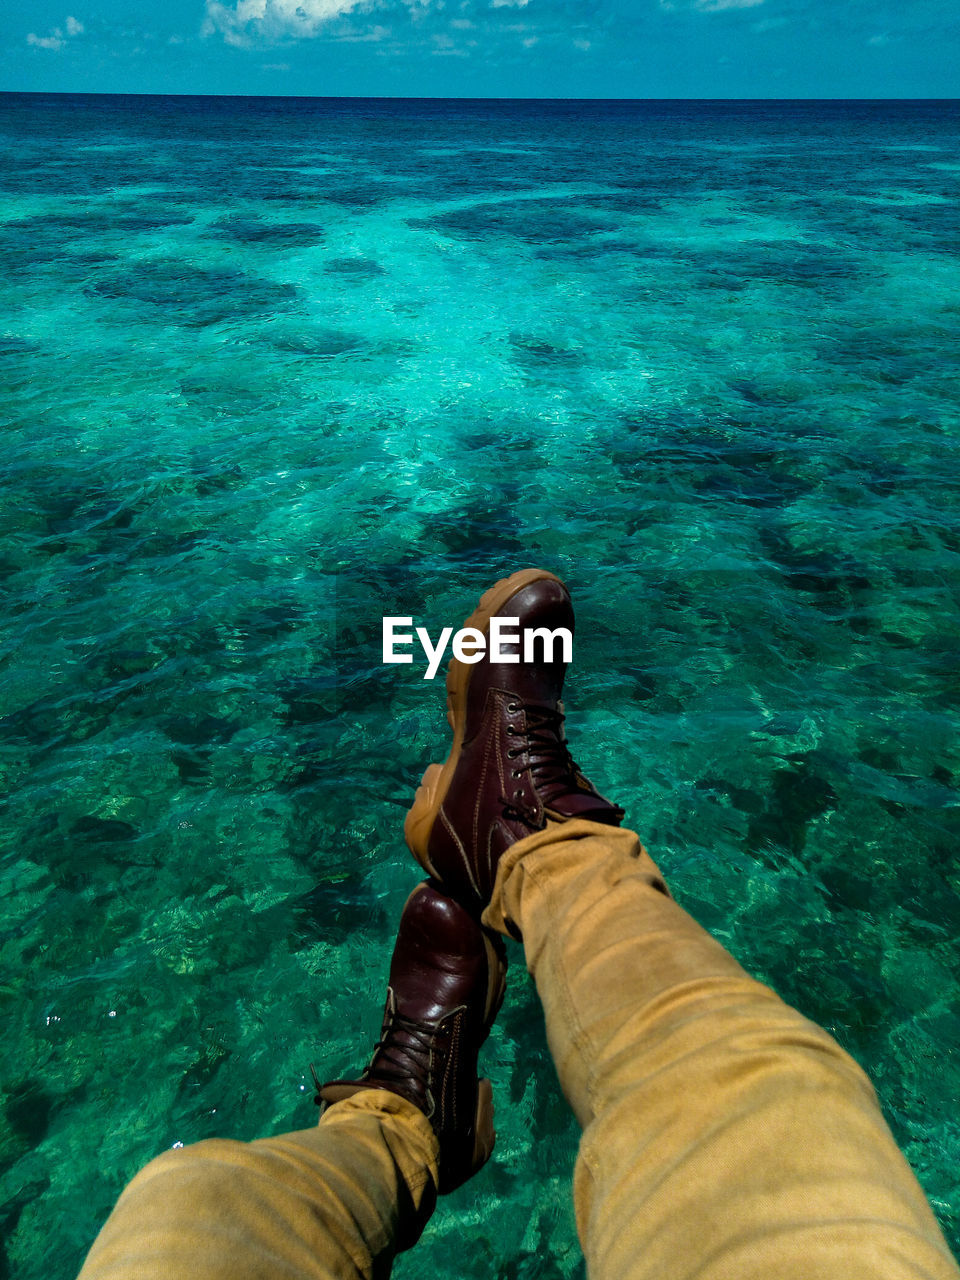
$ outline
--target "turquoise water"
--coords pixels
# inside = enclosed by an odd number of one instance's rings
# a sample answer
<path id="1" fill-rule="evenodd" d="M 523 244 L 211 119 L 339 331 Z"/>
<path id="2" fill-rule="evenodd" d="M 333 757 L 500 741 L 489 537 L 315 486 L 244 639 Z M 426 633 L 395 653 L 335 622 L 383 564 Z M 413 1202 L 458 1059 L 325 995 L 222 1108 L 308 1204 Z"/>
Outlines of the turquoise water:
<path id="1" fill-rule="evenodd" d="M 445 750 L 442 683 L 379 661 L 382 614 L 455 627 L 491 579 L 531 563 L 561 572 L 575 593 L 579 626 L 568 700 L 574 750 L 597 783 L 624 805 L 684 904 L 750 968 L 837 1036 L 873 1076 L 889 1119 L 956 1250 L 960 1246 L 957 800 L 960 259 L 958 104 L 515 103 L 4 97 L 0 98 L 0 569 L 0 745 L 3 1045 L 0 1049 L 0 1276 L 70 1278 L 125 1181 L 157 1151 L 211 1135 L 255 1137 L 313 1123 L 308 1063 L 328 1078 L 362 1066 L 378 1027 L 395 918 L 418 873 L 402 845 L 401 820 L 423 766 Z M 550 1067 L 538 1003 L 515 946 L 508 999 L 483 1061 L 496 1086 L 500 1141 L 490 1168 L 441 1205 L 422 1242 L 395 1273 L 522 1280 L 583 1275 L 567 1196 L 577 1134 Z"/>

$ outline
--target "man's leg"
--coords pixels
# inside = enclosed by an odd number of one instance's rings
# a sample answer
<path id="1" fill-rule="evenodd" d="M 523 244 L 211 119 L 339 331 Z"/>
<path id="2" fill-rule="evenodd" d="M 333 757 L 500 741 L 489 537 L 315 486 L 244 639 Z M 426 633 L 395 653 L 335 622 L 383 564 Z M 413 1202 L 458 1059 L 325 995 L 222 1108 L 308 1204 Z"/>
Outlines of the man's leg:
<path id="1" fill-rule="evenodd" d="M 416 1243 L 440 1193 L 455 1189 L 487 1160 L 494 1143 L 490 1082 L 477 1080 L 477 1056 L 502 999 L 506 968 L 500 939 L 486 934 L 465 909 L 425 881 L 410 894 L 402 914 L 392 960 L 380 1041 L 369 1064 L 357 1078 L 323 1084 L 318 1098 L 330 1105 L 314 1128 L 249 1143 L 214 1139 L 160 1155 L 133 1179 L 93 1245 L 80 1280 L 374 1280 L 388 1275 L 394 1254 Z"/>
<path id="2" fill-rule="evenodd" d="M 436 1201 L 438 1143 L 426 1116 L 410 1102 L 388 1091 L 368 1089 L 328 1110 L 316 1127 L 250 1143 L 213 1139 L 162 1154 L 145 1167 L 126 1188 L 88 1255 L 79 1280 L 362 1280 L 387 1275 L 394 1253 L 417 1239 Z"/>
<path id="3" fill-rule="evenodd" d="M 488 925 L 521 937 L 545 1007 L 547 1031 L 563 1087 L 585 1129 L 574 1181 L 577 1218 L 592 1280 L 946 1280 L 960 1276 L 913 1174 L 894 1144 L 864 1073 L 829 1036 L 755 981 L 671 899 L 659 873 L 632 833 L 618 829 L 624 812 L 595 789 L 570 754 L 565 735 L 562 693 L 567 658 L 557 658 L 557 637 L 574 635 L 574 613 L 568 590 L 554 574 L 536 568 L 519 571 L 487 590 L 466 624 L 491 640 L 477 662 L 450 661 L 446 706 L 454 737 L 445 763 L 428 767 L 404 825 L 408 846 L 428 872 L 480 912 Z M 491 654 L 495 626 L 515 637 L 495 662 Z M 520 645 L 519 632 L 543 645 Z"/>
<path id="4" fill-rule="evenodd" d="M 591 822 L 551 823 L 504 853 L 485 923 L 523 938 L 528 964 L 543 1002 L 547 1032 L 562 1087 L 584 1129 L 575 1175 L 575 1214 L 591 1280 L 950 1280 L 960 1275 L 917 1181 L 893 1140 L 866 1075 L 830 1036 L 756 981 L 669 896 L 657 868 L 632 833 Z"/>

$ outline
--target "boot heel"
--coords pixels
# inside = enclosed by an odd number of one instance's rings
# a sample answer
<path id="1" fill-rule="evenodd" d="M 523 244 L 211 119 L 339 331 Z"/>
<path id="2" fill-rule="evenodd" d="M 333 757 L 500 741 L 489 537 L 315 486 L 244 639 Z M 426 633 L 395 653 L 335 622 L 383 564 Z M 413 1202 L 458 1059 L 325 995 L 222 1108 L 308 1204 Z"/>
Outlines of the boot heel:
<path id="1" fill-rule="evenodd" d="M 494 1111 L 492 1084 L 488 1077 L 478 1081 L 477 1106 L 474 1127 L 474 1146 L 471 1172 L 476 1172 L 489 1158 L 495 1146 Z"/>
<path id="2" fill-rule="evenodd" d="M 439 878 L 435 869 L 431 863 L 427 852 L 430 833 L 441 803 L 439 788 L 442 766 L 438 764 L 430 764 L 424 773 L 419 787 L 416 792 L 413 804 L 407 814 L 404 823 L 404 836 L 408 847 L 422 867 L 432 876 Z"/>

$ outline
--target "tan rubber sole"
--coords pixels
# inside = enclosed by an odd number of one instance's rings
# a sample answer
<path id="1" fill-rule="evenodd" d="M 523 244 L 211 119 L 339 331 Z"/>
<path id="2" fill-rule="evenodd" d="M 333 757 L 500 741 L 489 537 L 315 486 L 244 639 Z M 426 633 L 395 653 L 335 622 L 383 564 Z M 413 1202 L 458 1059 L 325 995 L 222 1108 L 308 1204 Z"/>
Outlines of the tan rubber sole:
<path id="1" fill-rule="evenodd" d="M 471 1171 L 476 1172 L 489 1159 L 495 1145 L 494 1109 L 492 1085 L 488 1078 L 481 1078 L 478 1083 L 478 1094 L 474 1133 L 474 1145 Z"/>
<path id="2" fill-rule="evenodd" d="M 430 835 L 459 761 L 463 743 L 469 682 L 473 667 L 454 658 L 450 661 L 446 679 L 447 701 L 447 718 L 455 736 L 451 749 L 443 765 L 434 763 L 427 766 L 404 824 L 404 837 L 409 848 L 420 865 L 433 877 L 443 882 L 430 861 L 428 851 Z M 556 575 L 542 569 L 524 569 L 498 581 L 483 594 L 474 613 L 464 622 L 464 627 L 480 630 L 487 638 L 492 617 L 503 612 L 507 603 L 518 591 L 536 581 L 561 581 Z"/>

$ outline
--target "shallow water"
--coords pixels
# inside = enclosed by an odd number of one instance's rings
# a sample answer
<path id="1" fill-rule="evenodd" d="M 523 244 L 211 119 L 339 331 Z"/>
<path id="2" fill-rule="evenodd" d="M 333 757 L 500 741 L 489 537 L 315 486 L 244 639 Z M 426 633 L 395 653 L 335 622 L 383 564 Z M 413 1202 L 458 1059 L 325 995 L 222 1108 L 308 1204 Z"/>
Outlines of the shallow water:
<path id="1" fill-rule="evenodd" d="M 572 745 L 592 776 L 624 805 L 682 901 L 752 970 L 834 1033 L 872 1074 L 889 1119 L 956 1250 L 960 1244 L 957 801 L 960 259 L 960 108 L 955 104 L 516 103 L 0 97 L 0 475 L 3 1038 L 0 1183 L 7 1275 L 70 1278 L 124 1182 L 159 1149 L 211 1135 L 253 1137 L 313 1123 L 307 1064 L 327 1078 L 361 1066 L 378 1026 L 395 919 L 416 875 L 399 828 L 422 767 L 445 750 L 441 683 L 380 662 L 380 616 L 412 615 L 433 632 L 460 620 L 489 580 L 532 562 L 561 572 L 575 593 L 579 628 L 568 698 Z M 554 1082 L 536 998 L 515 947 L 508 1001 L 483 1059 L 497 1094 L 500 1141 L 490 1169 L 446 1201 L 397 1274 L 510 1278 L 583 1275 L 567 1194 L 577 1131 Z"/>

